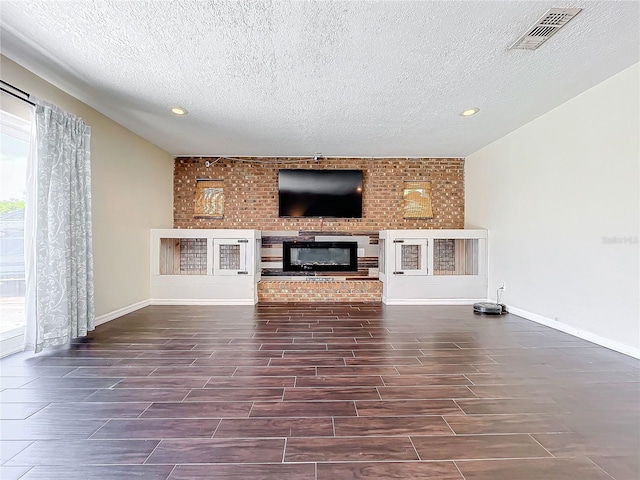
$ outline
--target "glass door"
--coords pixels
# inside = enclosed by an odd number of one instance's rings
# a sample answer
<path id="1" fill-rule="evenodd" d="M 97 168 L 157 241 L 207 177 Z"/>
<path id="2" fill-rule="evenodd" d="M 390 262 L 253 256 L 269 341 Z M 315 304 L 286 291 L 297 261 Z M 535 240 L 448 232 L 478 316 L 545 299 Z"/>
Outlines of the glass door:
<path id="1" fill-rule="evenodd" d="M 251 273 L 248 269 L 252 264 L 248 260 L 249 249 L 248 248 L 249 239 L 214 239 L 214 262 L 213 275 L 247 275 Z"/>
<path id="2" fill-rule="evenodd" d="M 428 260 L 427 253 L 428 241 L 425 239 L 394 239 L 395 255 L 395 267 L 392 273 L 395 275 L 428 275 Z"/>
<path id="3" fill-rule="evenodd" d="M 0 357 L 22 349 L 25 323 L 25 275 L 24 252 L 24 220 L 26 193 L 26 174 L 29 151 L 30 122 L 0 110 Z"/>

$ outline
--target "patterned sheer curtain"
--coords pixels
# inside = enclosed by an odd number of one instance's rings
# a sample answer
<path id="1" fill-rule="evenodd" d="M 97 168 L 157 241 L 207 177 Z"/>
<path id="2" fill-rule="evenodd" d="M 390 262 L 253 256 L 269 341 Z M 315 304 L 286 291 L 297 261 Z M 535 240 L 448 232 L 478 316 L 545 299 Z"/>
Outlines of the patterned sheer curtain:
<path id="1" fill-rule="evenodd" d="M 36 104 L 33 112 L 34 124 L 28 179 L 25 219 L 26 305 L 26 321 L 25 350 L 32 349 L 37 353 L 44 348 L 63 345 L 95 328 L 94 305 L 91 205 L 90 151 L 90 128 L 80 118 L 32 96 L 31 100 Z"/>

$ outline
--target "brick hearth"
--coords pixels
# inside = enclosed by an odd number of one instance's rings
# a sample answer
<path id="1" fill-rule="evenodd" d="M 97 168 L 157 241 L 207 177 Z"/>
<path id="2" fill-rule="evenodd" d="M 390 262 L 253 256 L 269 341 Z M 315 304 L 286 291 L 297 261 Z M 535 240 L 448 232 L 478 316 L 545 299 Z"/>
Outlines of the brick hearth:
<path id="1" fill-rule="evenodd" d="M 258 294 L 259 302 L 266 303 L 311 302 L 382 302 L 382 282 L 375 280 L 308 282 L 304 281 L 263 280 L 258 283 Z"/>

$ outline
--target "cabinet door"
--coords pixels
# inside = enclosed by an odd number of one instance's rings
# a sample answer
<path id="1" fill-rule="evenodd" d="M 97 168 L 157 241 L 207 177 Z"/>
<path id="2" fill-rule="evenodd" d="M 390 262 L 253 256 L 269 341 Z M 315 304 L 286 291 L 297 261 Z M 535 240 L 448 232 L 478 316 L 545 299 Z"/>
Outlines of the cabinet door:
<path id="1" fill-rule="evenodd" d="M 248 239 L 213 239 L 214 260 L 213 265 L 213 275 L 246 275 L 250 274 L 249 270 L 252 266 L 249 260 L 249 256 L 250 252 Z"/>
<path id="2" fill-rule="evenodd" d="M 394 275 L 428 275 L 428 239 L 394 239 L 395 261 L 393 272 Z"/>

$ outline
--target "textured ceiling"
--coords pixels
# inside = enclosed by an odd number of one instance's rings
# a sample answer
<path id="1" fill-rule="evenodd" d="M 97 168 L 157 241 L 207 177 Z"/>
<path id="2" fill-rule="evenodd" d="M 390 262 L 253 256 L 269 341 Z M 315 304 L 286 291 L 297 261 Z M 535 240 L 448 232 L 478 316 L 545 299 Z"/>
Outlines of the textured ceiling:
<path id="1" fill-rule="evenodd" d="M 2 1 L 0 10 L 2 53 L 174 155 L 308 156 L 319 152 L 326 156 L 466 156 L 640 60 L 640 10 L 638 1 L 408 1 L 98 1 Z M 537 51 L 506 50 L 548 7 L 584 7 L 581 13 Z M 188 117 L 171 116 L 167 108 L 176 104 L 189 109 Z M 479 106 L 480 114 L 466 119 L 457 115 L 462 109 Z"/>

